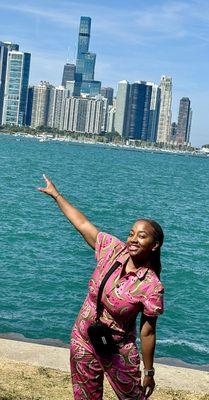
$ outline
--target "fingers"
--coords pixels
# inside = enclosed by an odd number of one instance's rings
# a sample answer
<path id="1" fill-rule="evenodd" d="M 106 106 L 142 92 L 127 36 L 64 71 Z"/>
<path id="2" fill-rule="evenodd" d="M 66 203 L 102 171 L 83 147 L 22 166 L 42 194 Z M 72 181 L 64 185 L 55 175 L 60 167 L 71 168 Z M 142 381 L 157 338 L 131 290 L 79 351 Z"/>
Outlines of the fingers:
<path id="1" fill-rule="evenodd" d="M 49 178 L 44 174 L 43 173 L 43 177 L 47 185 L 48 184 L 51 182 Z"/>
<path id="2" fill-rule="evenodd" d="M 38 187 L 37 190 L 41 192 L 45 192 L 46 194 L 46 190 L 49 184 L 50 184 L 50 180 L 48 178 L 44 173 L 43 176 L 43 177 L 45 181 L 46 185 L 45 189 L 44 187 Z"/>
<path id="3" fill-rule="evenodd" d="M 144 377 L 143 386 L 143 390 L 142 390 L 146 400 L 147 399 L 151 396 L 151 395 L 153 392 L 155 386 L 155 382 L 153 378 L 154 377 Z"/>
<path id="4" fill-rule="evenodd" d="M 144 391 L 144 396 L 145 394 L 146 399 L 150 397 L 153 392 L 154 388 L 149 386 L 147 386 Z"/>
<path id="5" fill-rule="evenodd" d="M 45 188 L 39 187 L 36 189 L 41 192 L 45 192 Z"/>

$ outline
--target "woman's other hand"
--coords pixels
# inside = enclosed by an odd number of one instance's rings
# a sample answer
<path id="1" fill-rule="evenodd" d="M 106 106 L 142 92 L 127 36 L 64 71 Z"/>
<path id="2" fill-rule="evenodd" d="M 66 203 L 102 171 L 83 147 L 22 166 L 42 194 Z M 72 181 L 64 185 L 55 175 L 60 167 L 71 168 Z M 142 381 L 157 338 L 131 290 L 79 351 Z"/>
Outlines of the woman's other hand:
<path id="1" fill-rule="evenodd" d="M 44 174 L 43 173 L 43 177 L 45 181 L 46 185 L 46 187 L 38 187 L 38 190 L 56 199 L 59 194 L 59 193 L 55 186 L 49 178 Z"/>
<path id="2" fill-rule="evenodd" d="M 155 386 L 155 382 L 153 377 L 148 376 L 144 376 L 143 383 L 142 388 L 143 386 L 143 393 L 146 399 L 150 397 L 153 392 Z"/>

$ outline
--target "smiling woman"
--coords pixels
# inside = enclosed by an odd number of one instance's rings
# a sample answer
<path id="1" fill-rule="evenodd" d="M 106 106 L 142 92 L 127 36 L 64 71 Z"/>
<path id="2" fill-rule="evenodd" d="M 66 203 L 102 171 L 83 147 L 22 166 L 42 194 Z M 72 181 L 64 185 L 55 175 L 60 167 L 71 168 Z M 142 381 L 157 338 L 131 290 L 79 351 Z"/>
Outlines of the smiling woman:
<path id="1" fill-rule="evenodd" d="M 135 223 L 129 234 L 127 241 L 127 247 L 129 251 L 130 256 L 135 258 L 137 264 L 137 258 L 139 262 L 146 262 L 146 258 L 149 258 L 149 262 L 150 268 L 154 270 L 157 276 L 160 277 L 161 268 L 160 253 L 160 248 L 163 244 L 164 236 L 161 226 L 155 221 L 147 219 L 141 219 Z"/>
<path id="2" fill-rule="evenodd" d="M 68 202 L 59 192 L 51 181 L 44 176 L 46 187 L 38 189 L 54 199 L 63 213 L 91 247 L 95 250 L 97 264 L 89 284 L 89 291 L 74 325 L 71 336 L 71 368 L 74 396 L 75 400 L 89 399 L 100 400 L 103 396 L 103 386 L 104 372 L 119 399 L 124 400 L 128 398 L 133 400 L 147 398 L 152 394 L 155 385 L 153 364 L 156 335 L 156 324 L 157 318 L 163 311 L 163 287 L 159 279 L 160 271 L 160 248 L 163 243 L 163 232 L 161 228 L 154 220 L 138 220 L 132 228 L 126 243 L 107 233 L 100 232 L 82 213 Z M 141 324 L 140 329 L 141 349 L 144 366 L 143 382 L 141 384 L 140 358 L 136 344 L 136 319 L 139 312 L 141 312 Z M 104 349 L 102 353 L 98 351 L 95 341 Z M 89 335 L 93 330 L 95 335 Z"/>

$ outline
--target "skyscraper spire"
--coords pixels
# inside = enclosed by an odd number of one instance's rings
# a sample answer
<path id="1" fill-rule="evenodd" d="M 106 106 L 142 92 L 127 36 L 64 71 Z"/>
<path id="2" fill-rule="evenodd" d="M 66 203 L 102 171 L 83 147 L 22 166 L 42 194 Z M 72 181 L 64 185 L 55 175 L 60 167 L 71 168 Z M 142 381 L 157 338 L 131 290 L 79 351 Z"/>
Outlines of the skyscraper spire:
<path id="1" fill-rule="evenodd" d="M 89 49 L 90 38 L 91 26 L 91 19 L 92 18 L 88 17 L 81 16 L 80 20 L 79 33 L 78 41 L 77 58 L 82 58 L 82 55 L 86 53 L 88 53 Z"/>

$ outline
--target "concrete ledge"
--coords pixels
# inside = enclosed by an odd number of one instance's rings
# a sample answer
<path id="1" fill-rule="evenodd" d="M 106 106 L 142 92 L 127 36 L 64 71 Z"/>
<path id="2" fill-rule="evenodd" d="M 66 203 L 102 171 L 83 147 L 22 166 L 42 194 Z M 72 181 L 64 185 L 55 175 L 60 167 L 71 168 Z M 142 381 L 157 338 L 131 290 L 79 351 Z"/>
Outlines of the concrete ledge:
<path id="1" fill-rule="evenodd" d="M 5 339 L 0 339 L 0 358 L 3 359 L 26 363 L 38 366 L 47 367 L 64 371 L 69 371 L 69 350 L 65 348 L 51 346 Z M 175 390 L 182 390 L 199 393 L 209 393 L 209 372 L 186 368 L 171 366 L 160 364 L 155 364 L 156 374 L 156 384 L 161 388 L 171 388 Z"/>

